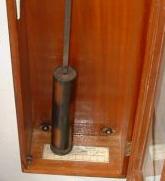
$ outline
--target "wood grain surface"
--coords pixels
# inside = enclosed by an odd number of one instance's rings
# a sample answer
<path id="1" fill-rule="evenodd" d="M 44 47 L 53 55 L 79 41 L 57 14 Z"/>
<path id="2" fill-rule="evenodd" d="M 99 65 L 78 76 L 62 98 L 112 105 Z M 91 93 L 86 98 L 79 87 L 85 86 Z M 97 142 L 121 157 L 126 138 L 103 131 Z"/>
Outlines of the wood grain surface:
<path id="1" fill-rule="evenodd" d="M 140 143 L 142 139 L 147 138 L 147 134 L 144 130 L 149 126 L 149 120 L 146 125 L 142 124 L 146 101 L 153 96 L 146 87 L 152 81 L 150 77 L 152 61 L 148 57 L 152 48 L 146 51 L 150 44 L 153 45 L 152 38 L 148 39 L 148 31 L 155 28 L 150 22 L 153 2 L 149 0 L 119 0 L 115 1 L 105 0 L 73 0 L 70 52 L 70 64 L 77 69 L 78 77 L 75 85 L 74 96 L 75 111 L 74 118 L 74 143 L 92 146 L 97 145 L 107 145 L 111 151 L 110 153 L 113 161 L 109 164 L 101 165 L 97 164 L 48 161 L 42 160 L 41 155 L 43 144 L 50 142 L 50 136 L 42 132 L 39 128 L 41 123 L 46 121 L 51 122 L 52 77 L 54 69 L 62 63 L 64 16 L 64 0 L 35 0 L 21 1 L 21 19 L 16 22 L 14 0 L 7 0 L 12 50 L 18 51 L 13 56 L 13 63 L 14 79 L 16 90 L 16 97 L 19 96 L 16 100 L 18 112 L 18 120 L 20 136 L 21 153 L 23 154 L 22 159 L 32 153 L 33 160 L 31 165 L 24 163 L 27 166 L 22 169 L 26 172 L 31 172 L 55 174 L 63 174 L 117 177 L 123 177 L 127 175 L 127 170 L 129 158 L 125 156 L 125 149 L 127 142 L 132 140 L 133 129 L 134 130 L 133 149 L 134 156 L 138 154 L 137 150 L 142 149 Z M 101 135 L 101 129 L 105 127 L 110 127 L 114 130 L 114 134 L 110 136 Z M 131 172 L 137 165 L 132 156 L 129 167 L 129 173 L 131 179 Z M 155 58 L 155 69 L 159 63 Z M 140 140 L 138 140 L 139 133 L 143 132 Z M 156 15 L 154 22 L 159 19 Z M 136 114 L 136 123 L 134 128 L 135 116 Z M 13 36 L 18 44 L 14 43 Z M 150 114 L 146 111 L 146 117 Z M 32 137 L 32 144 L 30 139 L 26 139 Z M 142 173 L 138 169 L 137 173 Z M 147 103 L 150 105 L 152 100 Z M 153 72 L 153 77 L 156 76 Z M 144 125 L 143 129 L 140 127 Z M 29 152 L 29 145 L 31 149 Z"/>
<path id="2" fill-rule="evenodd" d="M 164 6 L 165 8 L 165 1 L 163 0 L 158 1 L 152 0 L 151 13 L 149 18 L 150 20 L 147 36 L 147 43 L 145 53 L 145 58 L 143 71 L 141 83 L 140 93 L 136 115 L 136 119 L 133 134 L 133 140 L 132 151 L 129 163 L 128 174 L 127 179 L 131 181 L 136 180 L 136 176 L 139 174 L 143 176 L 145 177 L 148 171 L 145 170 L 143 166 L 146 162 L 145 156 L 148 157 L 148 147 L 150 143 L 151 145 L 152 140 L 151 136 L 154 134 L 152 129 L 154 124 L 157 124 L 158 128 L 154 128 L 158 130 L 161 135 L 160 125 L 158 126 L 159 120 L 153 119 L 153 115 L 157 105 L 157 101 L 160 93 L 160 81 L 162 78 L 164 66 L 164 60 L 163 56 L 164 46 L 165 15 Z M 155 168 L 155 162 L 148 162 L 148 167 L 154 167 L 156 172 L 153 174 L 160 172 L 160 168 Z M 140 181 L 145 179 L 143 177 L 140 180 Z M 158 123 L 153 123 L 154 120 Z"/>
<path id="3" fill-rule="evenodd" d="M 124 0 L 115 1 L 99 0 L 74 0 L 72 10 L 72 25 L 70 51 L 70 64 L 77 69 L 78 75 L 75 92 L 75 116 L 74 123 L 80 127 L 87 127 L 91 126 L 91 131 L 95 126 L 106 127 L 110 127 L 117 131 L 122 136 L 120 153 L 122 154 L 121 165 L 125 165 L 124 161 L 125 155 L 124 155 L 127 139 L 131 139 L 139 90 L 144 53 L 145 41 L 146 18 L 150 7 L 148 2 L 143 0 L 138 1 Z M 51 120 L 51 115 L 52 75 L 55 68 L 62 63 L 63 35 L 64 1 L 44 1 L 30 0 L 28 1 L 22 1 L 22 8 L 26 21 L 26 25 L 28 48 L 29 68 L 31 80 L 32 104 L 32 114 L 33 122 L 36 127 L 46 120 Z"/>

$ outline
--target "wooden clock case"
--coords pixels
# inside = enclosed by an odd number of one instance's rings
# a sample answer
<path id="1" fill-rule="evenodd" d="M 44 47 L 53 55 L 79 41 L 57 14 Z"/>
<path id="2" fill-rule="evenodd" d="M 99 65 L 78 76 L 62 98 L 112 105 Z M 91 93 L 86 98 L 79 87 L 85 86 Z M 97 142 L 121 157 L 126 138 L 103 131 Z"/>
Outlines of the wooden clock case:
<path id="1" fill-rule="evenodd" d="M 75 67 L 78 73 L 74 95 L 75 111 L 73 127 L 74 129 L 74 144 L 77 145 L 109 147 L 110 153 L 110 163 L 98 163 L 42 160 L 43 145 L 50 143 L 50 132 L 43 132 L 41 128 L 43 123 L 51 124 L 51 117 L 52 75 L 55 68 L 62 63 L 64 0 L 22 0 L 20 7 L 20 19 L 17 21 L 16 6 L 15 0 L 6 0 L 7 5 L 13 70 L 18 127 L 22 168 L 24 172 L 36 173 L 57 174 L 90 176 L 109 177 L 127 177 L 129 181 L 137 180 L 142 180 L 142 169 L 143 161 L 149 129 L 152 119 L 158 79 L 159 79 L 161 62 L 165 15 L 165 0 L 118 0 L 114 1 L 106 0 L 73 0 L 70 60 L 71 65 Z M 105 135 L 102 131 L 103 128 L 112 128 L 113 132 L 111 135 Z"/>

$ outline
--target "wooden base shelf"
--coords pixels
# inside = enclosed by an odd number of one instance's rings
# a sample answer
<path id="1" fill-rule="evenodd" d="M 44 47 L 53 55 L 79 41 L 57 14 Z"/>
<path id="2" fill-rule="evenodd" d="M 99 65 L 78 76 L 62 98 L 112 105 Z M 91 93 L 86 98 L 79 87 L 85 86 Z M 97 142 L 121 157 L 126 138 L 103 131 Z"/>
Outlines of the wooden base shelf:
<path id="1" fill-rule="evenodd" d="M 43 149 L 44 144 L 50 144 L 50 136 L 51 136 L 50 132 L 44 132 L 40 129 L 34 129 L 33 134 L 32 148 L 31 152 L 33 156 L 33 160 L 31 165 L 27 166 L 29 167 L 24 170 L 26 172 L 33 172 L 51 174 L 49 173 L 58 174 L 63 174 L 64 171 L 66 175 L 92 176 L 107 177 L 124 177 L 124 174 L 122 172 L 122 164 L 120 136 L 119 135 L 109 136 L 89 136 L 75 135 L 74 138 L 74 145 L 89 146 L 109 147 L 110 153 L 110 164 L 99 163 L 79 162 L 60 161 L 48 160 L 44 160 L 42 159 Z"/>

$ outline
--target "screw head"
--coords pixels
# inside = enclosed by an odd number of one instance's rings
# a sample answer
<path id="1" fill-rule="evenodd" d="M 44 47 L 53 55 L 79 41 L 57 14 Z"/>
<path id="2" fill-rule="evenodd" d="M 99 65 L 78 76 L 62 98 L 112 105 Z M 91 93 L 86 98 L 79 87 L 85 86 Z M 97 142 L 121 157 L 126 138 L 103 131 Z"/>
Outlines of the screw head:
<path id="1" fill-rule="evenodd" d="M 42 130 L 46 132 L 49 131 L 49 126 L 46 125 L 42 127 Z"/>
<path id="2" fill-rule="evenodd" d="M 49 131 L 50 127 L 51 126 L 47 123 L 43 123 L 42 125 L 41 123 L 41 127 L 42 131 L 47 132 Z"/>
<path id="3" fill-rule="evenodd" d="M 113 133 L 113 129 L 112 128 L 108 128 L 104 127 L 106 128 L 102 128 L 101 132 L 105 135 L 111 135 Z"/>

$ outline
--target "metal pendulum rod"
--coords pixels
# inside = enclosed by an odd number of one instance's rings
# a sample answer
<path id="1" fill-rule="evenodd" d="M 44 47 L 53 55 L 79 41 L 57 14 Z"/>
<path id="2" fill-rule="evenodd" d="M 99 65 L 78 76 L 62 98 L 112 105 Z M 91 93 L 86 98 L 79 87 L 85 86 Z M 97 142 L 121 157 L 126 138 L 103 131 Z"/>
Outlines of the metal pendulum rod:
<path id="1" fill-rule="evenodd" d="M 50 147 L 52 151 L 56 154 L 60 155 L 64 155 L 68 153 L 72 150 L 73 143 L 72 142 L 73 133 L 72 132 L 72 124 L 74 116 L 73 117 L 73 112 L 71 112 L 73 103 L 72 104 L 73 89 L 74 81 L 76 78 L 77 74 L 75 69 L 70 66 L 69 65 L 69 60 L 70 40 L 71 18 L 71 4 L 72 6 L 71 0 L 66 0 L 65 3 L 65 9 L 64 30 L 64 38 L 63 59 L 63 65 L 56 68 L 53 77 L 53 85 L 52 106 L 52 126 L 51 143 Z"/>
<path id="2" fill-rule="evenodd" d="M 65 0 L 65 12 L 64 27 L 64 41 L 63 56 L 63 63 L 64 73 L 67 73 L 68 72 L 69 60 L 69 56 L 70 44 L 70 40 L 71 24 L 71 12 L 72 4 L 72 0 Z"/>

